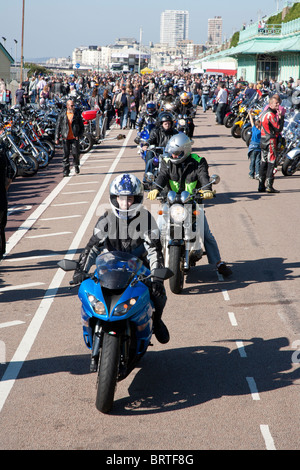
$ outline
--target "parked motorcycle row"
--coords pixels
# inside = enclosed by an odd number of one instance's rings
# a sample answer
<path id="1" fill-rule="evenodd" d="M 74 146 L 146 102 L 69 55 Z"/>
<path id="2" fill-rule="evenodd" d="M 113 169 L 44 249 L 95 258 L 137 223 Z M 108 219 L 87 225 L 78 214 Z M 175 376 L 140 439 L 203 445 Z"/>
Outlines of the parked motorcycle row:
<path id="1" fill-rule="evenodd" d="M 46 106 L 38 107 L 30 104 L 23 107 L 16 105 L 9 109 L 2 109 L 0 115 L 0 142 L 4 145 L 7 156 L 14 171 L 14 178 L 18 176 L 23 177 L 30 177 L 36 174 L 40 168 L 45 169 L 51 161 L 55 155 L 55 130 L 57 118 L 59 113 L 69 97 L 59 98 L 55 97 L 48 101 Z M 75 102 L 76 107 L 81 110 L 85 128 L 83 136 L 79 140 L 80 153 L 86 153 L 90 151 L 94 145 L 102 142 L 105 138 L 108 117 L 106 110 L 101 116 L 101 122 L 99 112 L 95 110 L 91 110 L 88 101 L 88 95 L 78 94 L 77 97 L 71 97 Z M 124 135 L 118 135 L 116 139 L 124 138 Z"/>
<path id="2" fill-rule="evenodd" d="M 276 169 L 280 166 L 283 176 L 292 176 L 298 170 L 300 170 L 300 118 L 299 105 L 292 102 L 292 98 L 282 94 L 281 97 L 282 101 L 281 105 L 285 108 L 284 123 L 284 127 L 278 140 L 277 158 L 276 163 Z M 267 105 L 272 94 L 271 92 L 266 92 L 259 97 L 256 93 L 253 98 L 249 100 L 243 99 L 242 93 L 230 103 L 230 109 L 226 114 L 224 120 L 224 126 L 231 129 L 231 135 L 235 138 L 242 138 L 248 147 L 251 141 L 252 129 L 248 112 L 252 113 L 253 121 L 260 119 L 261 114 Z"/>

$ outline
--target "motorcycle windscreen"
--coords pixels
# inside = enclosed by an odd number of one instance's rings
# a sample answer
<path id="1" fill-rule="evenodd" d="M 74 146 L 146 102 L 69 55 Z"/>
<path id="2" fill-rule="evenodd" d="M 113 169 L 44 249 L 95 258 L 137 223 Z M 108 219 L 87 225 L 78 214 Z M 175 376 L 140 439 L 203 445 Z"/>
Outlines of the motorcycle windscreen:
<path id="1" fill-rule="evenodd" d="M 129 284 L 136 274 L 142 267 L 142 261 L 136 257 L 129 253 L 113 251 L 113 252 L 104 253 L 98 256 L 96 260 L 96 266 L 97 272 L 101 286 L 110 290 L 121 289 L 125 289 Z"/>

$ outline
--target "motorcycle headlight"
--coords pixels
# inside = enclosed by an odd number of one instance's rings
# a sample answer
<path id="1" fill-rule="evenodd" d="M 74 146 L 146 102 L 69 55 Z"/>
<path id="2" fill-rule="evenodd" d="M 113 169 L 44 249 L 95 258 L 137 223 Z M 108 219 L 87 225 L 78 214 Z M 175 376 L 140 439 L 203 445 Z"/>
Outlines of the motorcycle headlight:
<path id="1" fill-rule="evenodd" d="M 116 316 L 121 316 L 127 314 L 130 309 L 134 306 L 137 301 L 138 298 L 131 298 L 131 299 L 116 306 L 113 312 L 113 315 Z"/>
<path id="2" fill-rule="evenodd" d="M 88 299 L 92 307 L 95 312 L 96 313 L 100 315 L 105 315 L 106 313 L 105 305 L 95 297 L 91 294 L 89 294 L 88 297 Z"/>
<path id="3" fill-rule="evenodd" d="M 176 223 L 182 223 L 185 219 L 187 215 L 187 212 L 184 206 L 176 204 L 174 204 L 170 209 L 170 216 L 172 221 Z"/>
<path id="4" fill-rule="evenodd" d="M 185 120 L 184 119 L 180 119 L 179 121 L 179 125 L 184 126 L 185 124 Z"/>

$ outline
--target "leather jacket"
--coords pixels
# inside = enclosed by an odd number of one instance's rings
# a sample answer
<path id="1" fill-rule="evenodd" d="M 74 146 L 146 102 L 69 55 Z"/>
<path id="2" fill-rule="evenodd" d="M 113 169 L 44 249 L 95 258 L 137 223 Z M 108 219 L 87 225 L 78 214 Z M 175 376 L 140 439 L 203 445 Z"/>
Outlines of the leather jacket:
<path id="1" fill-rule="evenodd" d="M 55 131 L 55 140 L 58 140 L 60 136 L 64 139 L 67 139 L 69 128 L 66 108 L 60 112 L 58 118 Z M 83 120 L 81 114 L 79 110 L 75 109 L 73 118 L 72 123 L 72 130 L 75 137 L 81 137 L 84 132 L 84 127 Z"/>
<path id="2" fill-rule="evenodd" d="M 154 145 L 157 147 L 165 147 L 172 136 L 178 134 L 178 131 L 172 127 L 171 129 L 167 131 L 160 125 L 161 126 L 155 128 L 151 130 L 148 142 L 149 145 Z"/>
<path id="3" fill-rule="evenodd" d="M 150 270 L 163 267 L 164 262 L 158 228 L 155 220 L 151 215 L 149 211 L 144 208 L 142 208 L 133 218 L 124 220 L 120 219 L 111 211 L 107 211 L 100 217 L 95 226 L 93 234 L 85 248 L 81 254 L 78 263 L 77 272 L 88 272 L 91 267 L 95 262 L 97 256 L 104 250 L 111 251 L 122 251 L 131 253 L 141 259 Z"/>

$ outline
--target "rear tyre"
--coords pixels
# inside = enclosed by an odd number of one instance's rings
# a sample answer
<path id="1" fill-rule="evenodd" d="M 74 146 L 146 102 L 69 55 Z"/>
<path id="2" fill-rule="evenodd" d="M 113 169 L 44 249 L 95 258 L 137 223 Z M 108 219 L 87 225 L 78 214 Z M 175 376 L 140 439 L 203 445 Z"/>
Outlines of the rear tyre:
<path id="1" fill-rule="evenodd" d="M 106 333 L 104 332 L 102 350 L 101 348 L 100 363 L 98 373 L 97 393 L 96 400 L 96 408 L 103 413 L 108 413 L 112 409 L 117 380 L 119 362 L 120 348 L 120 340 L 119 336 Z"/>

